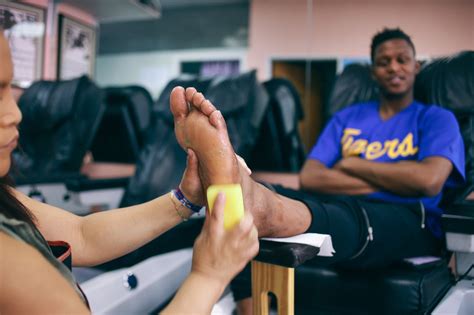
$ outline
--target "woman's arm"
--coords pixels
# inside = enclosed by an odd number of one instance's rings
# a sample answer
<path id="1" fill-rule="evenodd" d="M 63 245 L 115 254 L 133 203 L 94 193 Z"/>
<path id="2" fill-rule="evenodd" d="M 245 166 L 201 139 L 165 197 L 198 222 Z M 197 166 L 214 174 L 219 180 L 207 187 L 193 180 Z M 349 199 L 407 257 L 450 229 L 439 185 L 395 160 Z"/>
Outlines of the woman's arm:
<path id="1" fill-rule="evenodd" d="M 40 231 L 47 240 L 62 240 L 67 242 L 71 245 L 73 253 L 72 257 L 74 266 L 93 266 L 110 260 L 128 253 L 152 240 L 182 221 L 177 211 L 188 218 L 192 213 L 187 208 L 172 200 L 169 194 L 164 195 L 144 204 L 120 209 L 106 211 L 82 217 L 52 206 L 38 202 L 16 191 L 15 195 L 27 208 L 31 210 L 38 220 L 37 224 Z M 188 164 L 183 176 L 181 186 L 186 196 L 194 202 L 202 197 L 202 191 L 200 181 L 197 172 L 197 158 L 192 151 L 188 156 Z"/>
<path id="2" fill-rule="evenodd" d="M 320 162 L 309 158 L 305 163 L 299 175 L 301 188 L 306 190 L 328 194 L 342 194 L 353 195 L 368 194 L 379 190 L 376 186 L 363 179 L 350 175 L 336 169 L 330 169 Z"/>
<path id="3" fill-rule="evenodd" d="M 17 240 L 0 231 L 0 247 L 1 251 L 0 268 L 0 309 L 2 314 L 89 314 L 89 310 L 73 288 L 65 279 L 36 249 L 25 243 Z"/>
<path id="4" fill-rule="evenodd" d="M 37 224 L 40 231 L 46 240 L 63 240 L 70 244 L 73 252 L 72 257 L 74 266 L 92 266 L 103 263 L 124 255 L 147 243 L 173 227 L 180 223 L 182 219 L 178 214 L 188 217 L 192 214 L 190 210 L 180 204 L 176 200 L 172 200 L 169 193 L 146 203 L 130 207 L 106 211 L 81 217 L 53 206 L 42 203 L 32 199 L 17 191 L 14 191 L 15 195 L 27 208 L 31 210 L 38 220 Z M 180 186 L 187 198 L 196 204 L 204 204 L 202 188 L 198 174 L 198 164 L 196 154 L 189 149 L 187 164 Z"/>
<path id="5" fill-rule="evenodd" d="M 237 273 L 242 270 L 249 260 L 253 258 L 258 252 L 259 245 L 258 240 L 258 233 L 253 223 L 253 219 L 250 212 L 246 212 L 241 222 L 228 232 L 224 228 L 224 196 L 221 192 L 216 200 L 212 214 L 207 213 L 206 220 L 201 233 L 197 239 L 194 246 L 192 270 L 172 301 L 162 313 L 167 314 L 210 314 L 212 308 L 221 295 L 226 286 Z"/>
<path id="6" fill-rule="evenodd" d="M 175 207 L 178 203 L 173 203 L 169 195 L 165 195 L 140 205 L 97 213 L 84 217 L 80 217 L 63 210 L 31 199 L 17 192 L 18 199 L 33 212 L 38 220 L 37 224 L 40 231 L 46 240 L 62 240 L 67 242 L 71 245 L 73 254 L 73 266 L 93 266 L 113 259 L 128 253 L 152 240 L 181 222 L 181 218 L 177 214 Z M 189 210 L 182 206 L 178 206 L 178 210 L 187 216 L 191 214 Z"/>

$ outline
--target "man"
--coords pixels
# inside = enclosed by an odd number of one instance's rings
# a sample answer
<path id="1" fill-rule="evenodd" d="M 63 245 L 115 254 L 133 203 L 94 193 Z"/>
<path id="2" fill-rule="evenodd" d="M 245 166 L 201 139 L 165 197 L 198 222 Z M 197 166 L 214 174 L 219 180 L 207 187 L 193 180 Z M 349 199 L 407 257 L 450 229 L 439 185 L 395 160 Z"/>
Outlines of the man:
<path id="1" fill-rule="evenodd" d="M 316 264 L 337 264 L 352 268 L 370 268 L 386 266 L 406 257 L 440 254 L 441 242 L 440 215 L 442 211 L 438 206 L 444 186 L 463 183 L 464 177 L 464 147 L 456 120 L 452 113 L 436 106 L 428 106 L 414 101 L 413 92 L 415 77 L 420 67 L 415 58 L 415 48 L 409 36 L 399 29 L 386 29 L 373 37 L 371 52 L 373 76 L 380 86 L 380 101 L 353 105 L 336 114 L 328 124 L 311 152 L 300 174 L 301 187 L 310 193 L 291 190 L 278 186 L 268 188 L 256 182 L 240 170 L 228 137 L 224 119 L 214 106 L 194 89 L 174 88 L 171 97 L 171 106 L 175 119 L 176 136 L 182 147 L 193 149 L 198 156 L 201 180 L 205 188 L 210 184 L 240 183 L 243 189 L 245 209 L 252 212 L 260 236 L 283 237 L 308 232 L 331 234 L 336 254 L 330 258 L 317 257 L 312 262 Z M 241 313 L 251 313 L 249 274 L 244 273 L 233 282 L 233 292 Z"/>

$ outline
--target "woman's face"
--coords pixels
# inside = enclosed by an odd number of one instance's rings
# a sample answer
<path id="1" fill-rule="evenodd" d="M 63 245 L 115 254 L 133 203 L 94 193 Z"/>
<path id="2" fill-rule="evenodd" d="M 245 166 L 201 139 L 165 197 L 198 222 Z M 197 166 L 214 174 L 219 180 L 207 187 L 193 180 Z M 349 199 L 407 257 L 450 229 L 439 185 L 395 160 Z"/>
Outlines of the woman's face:
<path id="1" fill-rule="evenodd" d="M 13 67 L 8 43 L 4 35 L 2 30 L 0 30 L 0 177 L 5 176 L 9 171 L 11 163 L 11 154 L 17 145 L 19 133 L 17 127 L 22 118 L 21 113 L 12 95 L 11 82 L 13 78 Z"/>

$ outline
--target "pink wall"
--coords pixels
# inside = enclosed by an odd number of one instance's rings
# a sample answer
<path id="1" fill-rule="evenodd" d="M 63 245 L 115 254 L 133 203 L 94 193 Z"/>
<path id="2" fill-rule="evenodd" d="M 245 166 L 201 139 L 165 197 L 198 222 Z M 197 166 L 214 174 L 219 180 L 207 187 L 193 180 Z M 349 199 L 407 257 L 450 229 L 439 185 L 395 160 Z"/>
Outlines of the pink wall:
<path id="1" fill-rule="evenodd" d="M 374 33 L 386 26 L 390 27 L 399 26 L 411 36 L 417 49 L 418 56 L 425 57 L 445 55 L 462 50 L 474 50 L 474 1 L 468 0 L 401 0 L 397 1 L 383 0 L 313 0 L 312 22 L 308 19 L 307 0 L 252 0 L 251 7 L 248 64 L 250 68 L 257 68 L 261 79 L 270 77 L 270 58 L 293 57 L 331 58 L 354 57 L 367 57 L 369 53 L 370 40 Z"/>
<path id="2" fill-rule="evenodd" d="M 91 15 L 72 6 L 65 4 L 59 4 L 56 8 L 57 13 L 55 14 L 54 25 L 46 27 L 46 31 L 44 51 L 43 79 L 53 80 L 56 79 L 57 69 L 57 51 L 58 35 L 57 37 L 58 29 L 58 15 L 61 14 L 66 15 L 88 25 L 96 26 L 98 21 Z M 22 0 L 21 2 L 33 5 L 45 9 L 45 21 L 48 22 L 48 14 L 47 9 L 49 1 L 47 0 Z"/>

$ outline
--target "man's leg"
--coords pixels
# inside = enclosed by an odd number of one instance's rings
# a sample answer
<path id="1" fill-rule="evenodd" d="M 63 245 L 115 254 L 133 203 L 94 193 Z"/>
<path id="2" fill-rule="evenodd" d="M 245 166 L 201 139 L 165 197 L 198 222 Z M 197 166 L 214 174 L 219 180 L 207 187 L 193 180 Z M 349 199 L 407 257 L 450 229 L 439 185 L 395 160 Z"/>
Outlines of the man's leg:
<path id="1" fill-rule="evenodd" d="M 308 208 L 304 203 L 276 194 L 252 179 L 246 173 L 240 169 L 227 133 L 226 123 L 220 112 L 200 93 L 193 89 L 178 87 L 171 92 L 170 105 L 175 119 L 175 131 L 178 142 L 184 149 L 191 148 L 198 156 L 201 181 L 205 189 L 211 184 L 219 184 L 240 183 L 244 194 L 244 206 L 247 211 L 251 211 L 260 236 L 272 236 L 283 237 L 296 235 L 306 232 L 312 222 L 312 216 Z"/>

